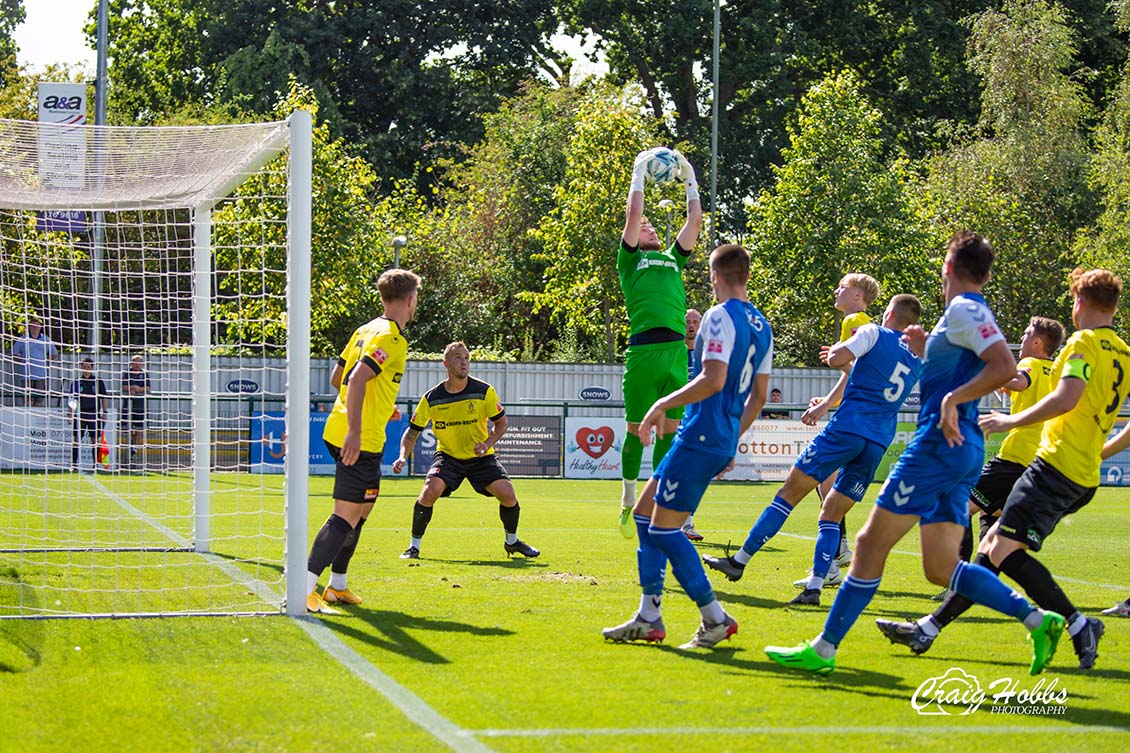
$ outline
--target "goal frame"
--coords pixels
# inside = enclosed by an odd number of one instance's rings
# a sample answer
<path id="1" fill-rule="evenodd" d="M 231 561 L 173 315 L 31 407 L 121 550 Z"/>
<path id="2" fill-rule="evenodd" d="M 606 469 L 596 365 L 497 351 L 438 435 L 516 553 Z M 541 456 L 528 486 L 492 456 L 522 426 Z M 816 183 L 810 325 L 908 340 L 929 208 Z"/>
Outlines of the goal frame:
<path id="1" fill-rule="evenodd" d="M 260 151 L 231 171 L 230 180 L 209 190 L 206 200 L 188 207 L 192 229 L 192 444 L 193 448 L 192 497 L 193 535 L 189 550 L 214 562 L 218 560 L 212 553 L 211 457 L 212 349 L 212 210 L 252 174 L 290 147 L 287 165 L 286 312 L 285 474 L 284 505 L 283 594 L 276 594 L 280 608 L 277 613 L 293 616 L 306 615 L 306 557 L 308 546 L 309 430 L 310 403 L 310 306 L 311 284 L 313 123 L 311 113 L 298 109 L 286 119 L 287 142 L 280 148 Z M 111 614 L 35 613 L 0 614 L 0 619 L 31 619 L 227 615 L 248 613 L 219 610 L 213 612 L 177 611 L 150 613 L 115 612 Z M 101 295 L 100 270 L 95 267 L 92 307 L 97 312 Z M 262 597 L 267 590 L 263 581 L 254 581 L 250 587 Z M 95 316 L 95 334 L 99 323 Z M 93 342 L 96 351 L 101 343 Z"/>

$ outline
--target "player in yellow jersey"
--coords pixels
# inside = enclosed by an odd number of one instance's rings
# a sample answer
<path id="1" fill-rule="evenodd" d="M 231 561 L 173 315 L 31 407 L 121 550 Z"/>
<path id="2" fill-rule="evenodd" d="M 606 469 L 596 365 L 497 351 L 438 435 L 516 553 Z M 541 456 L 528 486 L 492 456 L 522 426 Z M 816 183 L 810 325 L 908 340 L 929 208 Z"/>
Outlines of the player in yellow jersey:
<path id="1" fill-rule="evenodd" d="M 998 454 L 983 466 L 979 480 L 969 496 L 969 515 L 980 514 L 980 539 L 984 539 L 996 521 L 1014 485 L 1034 459 L 1042 431 L 1042 422 L 1010 429 Z M 1010 414 L 1020 413 L 1043 399 L 1052 389 L 1053 356 L 1064 340 L 1064 327 L 1058 320 L 1034 316 L 1022 336 L 1016 376 L 1001 389 L 1011 393 Z M 969 609 L 975 602 L 947 589 L 934 599 L 944 602 L 931 614 L 925 615 L 914 623 L 876 619 L 877 627 L 891 642 L 908 646 L 916 654 L 925 653 L 943 628 Z M 960 555 L 961 561 L 968 561 L 973 553 L 971 522 L 966 525 Z M 987 554 L 978 554 L 974 563 L 993 568 Z"/>
<path id="2" fill-rule="evenodd" d="M 1067 632 L 1072 636 L 1080 668 L 1091 668 L 1098 655 L 1097 647 L 1104 630 L 1102 622 L 1079 613 L 1044 565 L 1029 555 L 1029 551 L 1039 551 L 1060 520 L 1089 502 L 1100 482 L 1101 455 L 1107 437 L 1130 390 L 1130 349 L 1112 328 L 1122 286 L 1120 278 L 1105 269 L 1076 270 L 1071 273 L 1072 319 L 1077 328 L 1054 363 L 1052 392 L 1035 405 L 1022 412 L 1006 416 L 995 412 L 981 418 L 979 422 L 986 434 L 1044 422 L 1037 456 L 1011 490 L 1000 518 L 980 547 L 996 567 L 1018 583 L 1042 607 L 1067 615 Z"/>
<path id="3" fill-rule="evenodd" d="M 406 270 L 394 269 L 382 273 L 377 284 L 384 313 L 356 330 L 341 353 L 331 379 L 338 393 L 323 432 L 323 440 L 335 461 L 334 510 L 315 538 L 308 559 L 308 587 L 307 608 L 309 612 L 335 613 L 326 603 L 360 604 L 361 600 L 346 584 L 346 570 L 357 544 L 361 529 L 378 496 L 386 425 L 395 410 L 395 402 L 406 365 L 407 343 L 401 330 L 413 317 L 416 309 L 420 277 Z M 320 596 L 316 589 L 321 574 L 332 563 L 330 583 Z"/>
<path id="4" fill-rule="evenodd" d="M 441 497 L 450 496 L 466 478 L 477 493 L 499 499 L 499 516 L 505 531 L 504 549 L 508 555 L 517 553 L 529 558 L 539 557 L 539 551 L 517 537 L 520 509 L 514 488 L 496 455 L 494 447 L 507 430 L 508 424 L 504 409 L 494 388 L 487 383 L 469 376 L 470 351 L 462 341 L 455 341 L 446 346 L 443 361 L 448 377 L 422 396 L 401 441 L 400 455 L 393 465 L 394 473 L 403 469 L 419 435 L 431 421 L 437 442 L 437 448 L 423 488 L 414 507 L 410 547 L 401 555 L 402 559 L 419 559 L 422 538 L 431 519 L 435 502 Z"/>
<path id="5" fill-rule="evenodd" d="M 870 276 L 862 273 L 849 273 L 842 278 L 834 292 L 834 308 L 844 315 L 840 328 L 839 342 L 844 342 L 853 336 L 860 327 L 872 321 L 866 310 L 879 296 L 880 290 L 878 282 Z M 850 366 L 841 371 L 840 377 L 831 391 L 825 397 L 813 397 L 801 420 L 806 424 L 814 426 L 830 409 L 840 405 L 851 371 Z M 852 556 L 847 536 L 846 520 L 840 520 L 840 541 L 835 558 L 824 581 L 827 587 L 842 583 L 843 576 L 840 567 L 848 567 Z M 834 472 L 818 486 L 819 499 L 823 500 L 831 491 L 838 474 Z M 795 587 L 806 588 L 812 574 L 811 569 L 804 577 L 794 582 Z"/>

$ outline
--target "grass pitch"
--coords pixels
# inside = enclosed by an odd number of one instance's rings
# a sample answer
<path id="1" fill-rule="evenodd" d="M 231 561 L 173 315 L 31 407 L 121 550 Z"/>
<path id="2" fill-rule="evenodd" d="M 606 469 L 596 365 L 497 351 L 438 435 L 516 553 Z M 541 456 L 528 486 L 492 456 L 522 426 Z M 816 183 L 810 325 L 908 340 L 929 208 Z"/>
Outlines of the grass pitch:
<path id="1" fill-rule="evenodd" d="M 826 588 L 823 608 L 785 606 L 796 592 L 791 583 L 810 566 L 817 506 L 807 499 L 736 584 L 711 574 L 719 597 L 741 625 L 735 639 L 712 651 L 678 651 L 699 623 L 698 612 L 669 573 L 663 611 L 669 639 L 662 646 L 605 644 L 598 631 L 627 619 L 638 606 L 634 543 L 621 537 L 615 525 L 619 483 L 518 479 L 523 538 L 543 551 L 538 560 L 506 559 L 496 503 L 466 490 L 438 503 L 418 561 L 402 561 L 419 480 L 387 480 L 351 566 L 350 584 L 366 601 L 341 616 L 298 621 L 283 617 L 0 621 L 0 751 L 498 751 L 738 751 L 768 745 L 776 752 L 821 749 L 885 751 L 1125 750 L 1130 740 L 1130 620 L 1109 619 L 1095 670 L 1077 671 L 1068 639 L 1042 678 L 1027 676 L 1029 648 L 1019 624 L 978 607 L 949 627 L 924 657 L 890 644 L 873 627 L 875 617 L 916 617 L 934 608 L 912 534 L 893 553 L 878 595 L 841 647 L 836 673 L 824 679 L 785 671 L 764 657 L 765 644 L 789 645 L 818 634 L 835 591 Z M 1062 523 L 1041 556 L 1079 607 L 1092 614 L 1130 596 L 1130 489 L 1103 489 L 1090 506 Z M 696 517 L 703 553 L 719 553 L 728 540 L 738 546 L 776 487 L 768 484 L 715 484 Z M 914 707 L 911 700 L 923 682 L 955 670 L 968 689 L 971 676 L 990 697 L 974 712 L 961 705 Z M 1029 693 L 1049 690 L 1067 696 L 1056 714 L 1000 714 L 990 696 L 1004 685 Z M 331 510 L 331 479 L 313 478 L 310 511 L 311 537 Z M 863 524 L 876 487 L 847 520 L 853 534 Z"/>

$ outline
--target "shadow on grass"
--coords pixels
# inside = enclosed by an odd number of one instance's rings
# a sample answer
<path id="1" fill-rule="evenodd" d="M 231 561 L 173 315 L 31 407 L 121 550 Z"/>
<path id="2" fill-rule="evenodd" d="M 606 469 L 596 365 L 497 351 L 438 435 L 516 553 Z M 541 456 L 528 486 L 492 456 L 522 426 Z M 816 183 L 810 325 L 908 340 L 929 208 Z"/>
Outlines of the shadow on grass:
<path id="1" fill-rule="evenodd" d="M 511 557 L 489 560 L 473 559 L 435 558 L 429 557 L 416 560 L 423 565 L 430 562 L 443 564 L 498 567 L 515 570 L 530 568 L 546 568 L 550 566 L 546 563 L 523 557 Z"/>
<path id="2" fill-rule="evenodd" d="M 284 567 L 283 563 L 260 560 L 241 558 L 234 555 L 220 552 L 212 552 L 210 555 L 239 564 L 268 570 L 272 570 L 282 575 L 284 571 Z"/>
<path id="3" fill-rule="evenodd" d="M 755 596 L 748 594 L 741 594 L 720 590 L 716 588 L 714 593 L 720 601 L 725 604 L 740 604 L 745 606 L 771 609 L 778 608 L 785 606 L 786 602 Z"/>
<path id="4" fill-rule="evenodd" d="M 46 638 L 46 624 L 44 620 L 30 619 L 0 619 L 0 672 L 15 673 L 27 671 L 40 665 Z M 29 614 L 38 613 L 43 607 L 37 590 L 22 582 L 18 569 L 10 567 L 0 567 L 0 605 L 11 607 L 10 611 L 16 613 L 24 610 Z"/>
<path id="5" fill-rule="evenodd" d="M 438 633 L 463 633 L 483 637 L 514 635 L 514 631 L 496 627 L 484 627 L 446 620 L 436 620 L 392 611 L 368 609 L 360 606 L 349 607 L 348 618 L 325 619 L 321 623 L 336 633 L 353 638 L 381 650 L 388 651 L 428 664 L 443 664 L 450 663 L 449 659 L 438 653 L 410 634 L 410 631 Z M 357 625 L 357 621 L 366 623 L 370 629 L 363 629 Z"/>
<path id="6" fill-rule="evenodd" d="M 745 656 L 747 651 L 756 656 L 764 657 L 760 647 L 747 649 L 740 646 L 721 645 L 711 650 L 685 650 L 672 646 L 660 645 L 657 650 L 675 654 L 688 659 L 718 666 L 723 669 L 771 675 L 781 679 L 795 679 L 807 687 L 815 683 L 830 688 L 860 692 L 867 695 L 887 697 L 899 699 L 908 698 L 912 689 L 905 685 L 905 677 L 849 666 L 837 668 L 833 675 L 823 676 L 788 669 L 766 658 L 752 659 Z M 907 693 L 892 692 L 901 687 L 907 687 Z"/>

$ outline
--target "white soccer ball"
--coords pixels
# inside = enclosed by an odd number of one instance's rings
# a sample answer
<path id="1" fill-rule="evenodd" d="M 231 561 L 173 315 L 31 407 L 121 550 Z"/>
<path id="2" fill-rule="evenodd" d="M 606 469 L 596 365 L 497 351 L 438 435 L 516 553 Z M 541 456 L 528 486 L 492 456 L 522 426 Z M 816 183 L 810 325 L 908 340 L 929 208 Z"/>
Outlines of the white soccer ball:
<path id="1" fill-rule="evenodd" d="M 678 159 L 672 150 L 666 147 L 657 147 L 647 164 L 646 177 L 652 182 L 658 184 L 668 183 L 676 180 L 679 167 Z"/>

